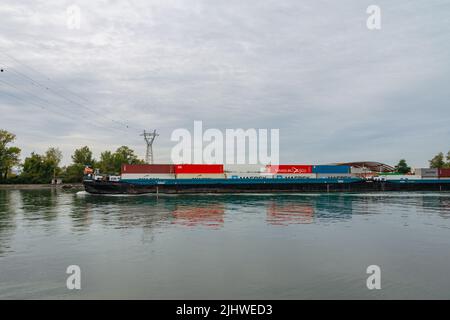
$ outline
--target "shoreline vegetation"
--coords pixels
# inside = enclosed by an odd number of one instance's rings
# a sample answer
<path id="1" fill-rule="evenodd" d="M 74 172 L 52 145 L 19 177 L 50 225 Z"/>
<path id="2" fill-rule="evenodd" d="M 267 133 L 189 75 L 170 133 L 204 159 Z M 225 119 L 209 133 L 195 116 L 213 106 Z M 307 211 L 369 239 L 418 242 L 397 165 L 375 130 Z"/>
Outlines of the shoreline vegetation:
<path id="1" fill-rule="evenodd" d="M 15 146 L 9 146 L 14 142 L 16 138 L 15 134 L 0 129 L 0 185 L 20 185 L 45 184 L 52 185 L 52 182 L 57 181 L 56 185 L 67 185 L 81 183 L 84 175 L 84 170 L 86 166 L 99 169 L 102 174 L 115 175 L 119 175 L 122 163 L 133 164 L 141 164 L 145 162 L 138 158 L 134 151 L 130 148 L 126 146 L 121 146 L 114 152 L 108 150 L 104 151 L 100 154 L 100 159 L 95 159 L 88 145 L 75 150 L 71 157 L 72 163 L 66 166 L 59 166 L 63 157 L 59 148 L 49 147 L 44 154 L 40 154 L 33 152 L 22 161 L 20 158 L 21 149 Z"/>
<path id="2" fill-rule="evenodd" d="M 35 185 L 40 186 L 44 185 L 49 186 L 66 186 L 67 189 L 72 185 L 81 184 L 84 174 L 84 170 L 86 166 L 99 170 L 101 174 L 114 175 L 120 175 L 120 172 L 122 164 L 141 164 L 146 163 L 138 157 L 132 149 L 126 146 L 121 146 L 114 152 L 108 150 L 101 152 L 99 160 L 95 159 L 88 145 L 75 150 L 71 157 L 72 163 L 66 166 L 60 166 L 62 158 L 62 153 L 59 148 L 49 147 L 44 154 L 40 154 L 33 152 L 22 161 L 20 160 L 21 149 L 15 146 L 9 146 L 16 140 L 16 135 L 5 130 L 0 129 L 0 186 L 17 186 L 28 186 Z M 445 156 L 442 151 L 429 160 L 430 168 L 450 168 L 450 150 Z M 395 167 L 397 173 L 406 174 L 412 171 L 411 169 L 403 158 Z M 51 183 L 57 180 L 56 184 Z"/>

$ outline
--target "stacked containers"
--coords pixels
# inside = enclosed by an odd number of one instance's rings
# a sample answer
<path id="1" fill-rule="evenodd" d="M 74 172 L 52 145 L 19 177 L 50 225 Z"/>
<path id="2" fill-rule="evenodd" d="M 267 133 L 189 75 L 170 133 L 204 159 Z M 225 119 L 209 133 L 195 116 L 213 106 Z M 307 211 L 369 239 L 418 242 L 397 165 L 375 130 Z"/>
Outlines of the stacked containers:
<path id="1" fill-rule="evenodd" d="M 314 178 L 317 176 L 312 171 L 312 165 L 306 165 L 287 164 L 283 165 L 270 165 L 266 166 L 267 173 L 273 174 L 275 178 Z"/>
<path id="2" fill-rule="evenodd" d="M 224 170 L 222 164 L 179 164 L 174 166 L 175 168 L 175 175 L 177 179 L 183 179 L 204 178 L 225 178 Z"/>
<path id="3" fill-rule="evenodd" d="M 420 177 L 423 178 L 438 178 L 439 176 L 439 170 L 436 168 L 416 168 L 415 171 L 415 175 Z"/>
<path id="4" fill-rule="evenodd" d="M 341 177 L 350 177 L 352 176 L 350 172 L 351 169 L 350 166 L 342 165 L 314 165 L 312 168 L 312 172 L 316 174 L 317 178 Z"/>
<path id="5" fill-rule="evenodd" d="M 450 168 L 441 168 L 438 170 L 438 174 L 439 178 L 450 178 Z"/>
<path id="6" fill-rule="evenodd" d="M 124 179 L 175 179 L 175 172 L 174 165 L 168 164 L 133 164 L 135 165 L 127 164 L 122 164 L 121 171 L 121 178 Z"/>

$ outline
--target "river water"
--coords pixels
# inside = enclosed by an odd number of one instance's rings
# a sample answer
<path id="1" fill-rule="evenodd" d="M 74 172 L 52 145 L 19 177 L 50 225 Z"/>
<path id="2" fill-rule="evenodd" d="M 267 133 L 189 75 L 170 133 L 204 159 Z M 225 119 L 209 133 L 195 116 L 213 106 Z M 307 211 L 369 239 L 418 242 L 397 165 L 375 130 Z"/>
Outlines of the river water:
<path id="1" fill-rule="evenodd" d="M 392 193 L 233 195 L 127 196 L 96 196 L 80 191 L 46 190 L 0 190 L 0 299 L 118 299 L 385 299 L 450 298 L 450 193 Z M 77 265 L 80 269 L 81 289 L 69 290 L 66 285 L 68 265 Z M 381 289 L 369 290 L 366 283 L 369 275 L 366 268 L 371 265 L 379 265 Z"/>

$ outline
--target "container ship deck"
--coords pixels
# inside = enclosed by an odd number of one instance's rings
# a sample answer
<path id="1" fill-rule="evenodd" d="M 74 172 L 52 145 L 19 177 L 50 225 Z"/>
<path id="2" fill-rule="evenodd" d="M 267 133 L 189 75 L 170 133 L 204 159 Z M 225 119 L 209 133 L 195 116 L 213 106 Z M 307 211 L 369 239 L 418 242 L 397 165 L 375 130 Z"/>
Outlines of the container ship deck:
<path id="1" fill-rule="evenodd" d="M 93 194 L 153 194 L 238 193 L 290 193 L 313 192 L 369 192 L 376 191 L 380 192 L 389 191 L 450 191 L 450 177 L 423 177 L 411 175 L 404 175 L 370 178 L 353 175 L 349 166 L 330 165 L 324 166 L 294 165 L 268 166 L 260 170 L 239 167 L 232 170 L 224 170 L 223 165 L 185 165 L 123 165 L 121 176 L 104 177 L 93 175 L 85 176 L 84 185 L 86 191 Z"/>

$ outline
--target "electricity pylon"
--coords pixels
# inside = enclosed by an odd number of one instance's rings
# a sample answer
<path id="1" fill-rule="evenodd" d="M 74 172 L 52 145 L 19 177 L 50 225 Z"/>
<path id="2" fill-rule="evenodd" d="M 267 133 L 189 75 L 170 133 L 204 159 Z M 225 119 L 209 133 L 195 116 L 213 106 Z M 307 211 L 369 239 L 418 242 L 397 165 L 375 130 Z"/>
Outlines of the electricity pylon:
<path id="1" fill-rule="evenodd" d="M 147 132 L 144 130 L 143 134 L 140 135 L 143 136 L 144 136 L 144 140 L 146 141 L 146 151 L 145 162 L 148 164 L 153 164 L 153 151 L 152 146 L 155 139 L 155 138 L 160 135 L 156 133 L 156 129 L 152 132 Z"/>

